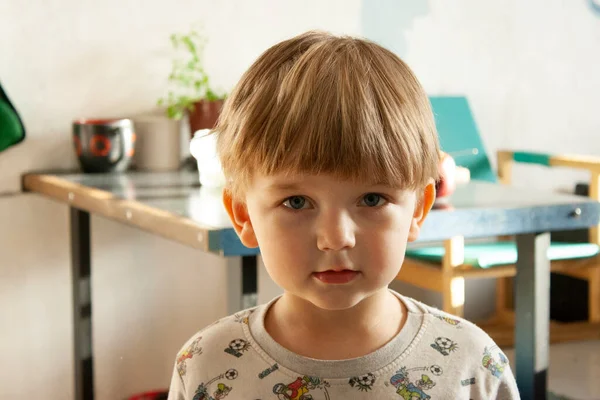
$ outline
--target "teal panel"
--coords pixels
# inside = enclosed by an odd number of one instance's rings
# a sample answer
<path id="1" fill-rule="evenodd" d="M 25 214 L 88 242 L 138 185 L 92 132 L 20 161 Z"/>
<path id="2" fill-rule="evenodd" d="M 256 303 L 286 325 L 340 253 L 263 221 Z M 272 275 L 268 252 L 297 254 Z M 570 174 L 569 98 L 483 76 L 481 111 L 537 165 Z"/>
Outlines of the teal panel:
<path id="1" fill-rule="evenodd" d="M 513 160 L 516 162 L 524 163 L 537 164 L 546 166 L 550 166 L 550 158 L 551 156 L 547 154 L 537 153 L 519 151 L 513 153 Z"/>
<path id="2" fill-rule="evenodd" d="M 454 97 L 436 96 L 430 96 L 430 100 L 434 114 L 442 150 L 452 155 L 458 165 L 469 168 L 472 180 L 479 180 L 491 182 L 497 182 L 497 178 L 492 168 L 470 108 L 467 99 L 461 96 Z M 471 149 L 477 149 L 477 154 L 472 154 Z"/>
<path id="3" fill-rule="evenodd" d="M 514 264 L 517 260 L 517 253 L 516 242 L 500 242 L 469 244 L 465 245 L 464 252 L 464 264 L 482 268 L 488 268 L 496 266 Z M 553 261 L 592 257 L 598 254 L 600 250 L 599 246 L 589 243 L 574 243 L 552 242 L 548 251 L 548 258 Z M 428 247 L 407 250 L 406 255 L 408 257 L 441 264 L 444 253 L 444 246 L 432 246 Z"/>

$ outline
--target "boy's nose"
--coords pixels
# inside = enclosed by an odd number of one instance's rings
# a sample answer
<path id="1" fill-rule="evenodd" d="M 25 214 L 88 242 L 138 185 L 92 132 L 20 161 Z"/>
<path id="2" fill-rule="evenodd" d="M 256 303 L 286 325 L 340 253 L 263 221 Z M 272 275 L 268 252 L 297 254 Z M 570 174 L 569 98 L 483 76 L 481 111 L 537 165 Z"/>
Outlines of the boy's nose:
<path id="1" fill-rule="evenodd" d="M 338 251 L 347 248 L 353 248 L 355 245 L 354 222 L 347 213 L 339 212 L 320 216 L 317 228 L 317 245 L 320 250 L 325 251 Z"/>

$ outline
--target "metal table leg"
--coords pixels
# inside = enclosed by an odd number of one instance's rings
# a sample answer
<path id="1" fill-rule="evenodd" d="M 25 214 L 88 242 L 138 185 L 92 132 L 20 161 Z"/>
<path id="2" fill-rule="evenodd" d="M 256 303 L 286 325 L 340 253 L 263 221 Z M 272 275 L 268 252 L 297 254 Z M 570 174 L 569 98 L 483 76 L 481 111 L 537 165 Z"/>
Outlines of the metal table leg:
<path id="1" fill-rule="evenodd" d="M 257 256 L 253 256 L 232 257 L 228 259 L 228 314 L 232 314 L 241 310 L 257 305 L 257 282 L 258 278 L 257 263 Z"/>
<path id="2" fill-rule="evenodd" d="M 242 256 L 242 308 L 244 309 L 256 306 L 258 296 L 257 292 L 258 278 L 257 263 L 258 265 L 257 256 Z"/>
<path id="3" fill-rule="evenodd" d="M 525 400 L 532 399 L 546 399 L 547 383 L 547 372 L 549 357 L 549 307 L 550 285 L 550 263 L 547 256 L 547 251 L 550 244 L 550 234 L 546 233 L 518 235 L 517 239 L 518 257 L 515 282 L 516 298 L 516 327 L 515 332 L 516 378 L 521 397 Z"/>
<path id="4" fill-rule="evenodd" d="M 74 328 L 74 346 L 75 400 L 93 400 L 94 393 L 92 330 L 91 281 L 91 262 L 90 217 L 89 213 L 75 208 L 70 208 L 70 225 L 72 269 L 73 316 Z M 257 256 L 244 256 L 228 259 L 229 266 L 228 285 L 228 310 L 229 314 L 257 305 Z"/>
<path id="5" fill-rule="evenodd" d="M 92 339 L 91 275 L 90 234 L 90 213 L 70 207 L 70 223 L 72 275 L 73 310 L 74 336 L 74 361 L 75 383 L 75 400 L 93 400 L 94 396 Z"/>

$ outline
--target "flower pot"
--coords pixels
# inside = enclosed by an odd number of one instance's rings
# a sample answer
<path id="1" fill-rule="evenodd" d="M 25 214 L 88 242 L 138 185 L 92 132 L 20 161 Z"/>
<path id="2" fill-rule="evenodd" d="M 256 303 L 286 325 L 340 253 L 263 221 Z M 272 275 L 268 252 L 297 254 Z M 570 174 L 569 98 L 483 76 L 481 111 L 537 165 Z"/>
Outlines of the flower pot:
<path id="1" fill-rule="evenodd" d="M 194 103 L 194 109 L 189 112 L 190 138 L 193 138 L 195 132 L 201 129 L 212 129 L 215 125 L 224 102 L 223 100 L 210 101 L 202 100 Z"/>

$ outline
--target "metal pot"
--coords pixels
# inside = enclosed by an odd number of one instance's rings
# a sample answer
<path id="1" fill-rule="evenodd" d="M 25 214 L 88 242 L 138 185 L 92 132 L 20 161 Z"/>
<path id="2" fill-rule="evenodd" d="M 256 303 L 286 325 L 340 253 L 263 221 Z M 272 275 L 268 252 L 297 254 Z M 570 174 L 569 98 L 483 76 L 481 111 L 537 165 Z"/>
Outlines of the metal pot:
<path id="1" fill-rule="evenodd" d="M 76 152 L 81 166 L 84 172 L 98 173 L 107 172 L 121 172 L 127 170 L 135 151 L 135 142 L 136 138 L 131 119 L 80 119 L 73 122 L 73 138 Z"/>

